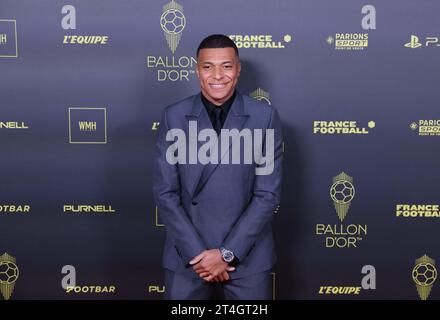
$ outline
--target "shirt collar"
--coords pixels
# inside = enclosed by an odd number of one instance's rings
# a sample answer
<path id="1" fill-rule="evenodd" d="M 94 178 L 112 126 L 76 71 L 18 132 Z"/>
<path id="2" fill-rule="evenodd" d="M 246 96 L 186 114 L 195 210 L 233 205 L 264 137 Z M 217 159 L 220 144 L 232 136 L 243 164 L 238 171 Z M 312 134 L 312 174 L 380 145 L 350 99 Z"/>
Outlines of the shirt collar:
<path id="1" fill-rule="evenodd" d="M 236 92 L 234 89 L 234 92 L 232 96 L 220 106 L 217 106 L 211 102 L 201 93 L 201 98 L 204 105 L 208 112 L 209 113 L 210 113 L 216 108 L 220 107 L 226 114 L 229 112 L 230 108 L 233 103 L 236 96 Z"/>

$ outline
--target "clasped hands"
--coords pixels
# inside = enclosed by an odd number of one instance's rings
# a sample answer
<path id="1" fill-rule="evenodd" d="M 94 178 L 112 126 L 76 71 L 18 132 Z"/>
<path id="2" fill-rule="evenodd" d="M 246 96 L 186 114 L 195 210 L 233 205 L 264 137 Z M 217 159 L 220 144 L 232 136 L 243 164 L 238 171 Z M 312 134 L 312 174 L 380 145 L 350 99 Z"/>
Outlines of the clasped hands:
<path id="1" fill-rule="evenodd" d="M 235 271 L 235 268 L 228 265 L 222 258 L 221 253 L 219 249 L 213 249 L 209 250 L 206 250 L 201 253 L 192 259 L 189 263 L 193 266 L 193 270 L 203 279 L 208 282 L 222 282 L 226 281 L 230 279 L 228 271 L 229 272 Z"/>

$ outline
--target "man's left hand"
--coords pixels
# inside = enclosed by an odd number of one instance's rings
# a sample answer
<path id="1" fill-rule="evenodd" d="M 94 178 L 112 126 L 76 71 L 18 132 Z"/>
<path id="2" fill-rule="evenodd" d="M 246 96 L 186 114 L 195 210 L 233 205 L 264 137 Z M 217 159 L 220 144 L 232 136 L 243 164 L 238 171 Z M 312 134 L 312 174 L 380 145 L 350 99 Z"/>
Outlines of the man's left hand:
<path id="1" fill-rule="evenodd" d="M 235 270 L 235 268 L 230 266 L 222 259 L 220 249 L 212 249 L 210 250 L 205 250 L 200 254 L 190 261 L 190 264 L 193 265 L 193 270 L 201 277 L 206 281 L 210 282 L 215 279 L 224 278 L 222 277 L 217 277 L 221 275 L 226 271 L 230 272 Z"/>

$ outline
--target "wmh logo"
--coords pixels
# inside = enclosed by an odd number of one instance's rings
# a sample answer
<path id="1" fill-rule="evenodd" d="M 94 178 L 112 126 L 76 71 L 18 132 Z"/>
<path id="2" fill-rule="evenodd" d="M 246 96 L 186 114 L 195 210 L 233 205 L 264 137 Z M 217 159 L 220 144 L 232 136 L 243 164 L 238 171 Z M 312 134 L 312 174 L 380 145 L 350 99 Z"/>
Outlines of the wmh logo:
<path id="1" fill-rule="evenodd" d="M 76 107 L 71 107 L 68 112 L 69 118 L 69 143 L 74 144 L 103 144 L 107 143 L 107 121 L 106 108 Z"/>
<path id="2" fill-rule="evenodd" d="M 95 121 L 80 121 L 78 122 L 79 130 L 82 131 L 96 131 L 97 129 L 97 122 Z"/>

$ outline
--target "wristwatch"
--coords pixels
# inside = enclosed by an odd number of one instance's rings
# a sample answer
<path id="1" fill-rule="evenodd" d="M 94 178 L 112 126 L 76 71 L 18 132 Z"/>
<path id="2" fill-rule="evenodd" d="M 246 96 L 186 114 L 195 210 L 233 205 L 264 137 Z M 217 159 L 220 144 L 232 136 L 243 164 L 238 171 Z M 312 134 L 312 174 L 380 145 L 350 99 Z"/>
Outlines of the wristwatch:
<path id="1" fill-rule="evenodd" d="M 229 264 L 229 263 L 233 262 L 235 257 L 233 252 L 232 251 L 227 249 L 223 247 L 221 247 L 220 250 L 222 258 L 225 262 Z"/>

